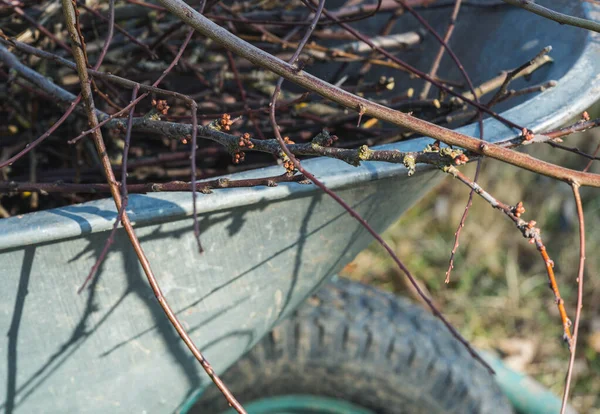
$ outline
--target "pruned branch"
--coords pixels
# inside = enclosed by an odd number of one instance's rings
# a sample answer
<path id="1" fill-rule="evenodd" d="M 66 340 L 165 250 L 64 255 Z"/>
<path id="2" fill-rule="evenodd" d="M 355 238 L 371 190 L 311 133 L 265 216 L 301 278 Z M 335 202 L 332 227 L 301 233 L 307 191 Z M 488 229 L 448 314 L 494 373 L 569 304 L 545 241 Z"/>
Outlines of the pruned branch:
<path id="1" fill-rule="evenodd" d="M 478 154 L 487 156 L 527 170 L 568 182 L 575 180 L 583 186 L 600 187 L 600 176 L 567 169 L 490 143 L 483 144 L 477 139 L 447 129 L 416 118 L 409 115 L 372 102 L 366 99 L 356 96 L 294 67 L 242 40 L 198 13 L 180 0 L 159 0 L 167 9 L 193 28 L 221 45 L 255 64 L 273 72 L 305 88 L 348 108 L 358 111 L 364 107 L 364 114 L 400 126 L 441 141 L 449 145 L 458 146 Z"/>

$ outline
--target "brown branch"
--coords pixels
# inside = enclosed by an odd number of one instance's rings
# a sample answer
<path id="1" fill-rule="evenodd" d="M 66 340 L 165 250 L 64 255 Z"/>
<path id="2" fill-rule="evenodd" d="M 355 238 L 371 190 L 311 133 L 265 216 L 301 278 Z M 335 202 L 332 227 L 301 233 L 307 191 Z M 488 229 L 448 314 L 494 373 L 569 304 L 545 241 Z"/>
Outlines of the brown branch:
<path id="1" fill-rule="evenodd" d="M 540 229 L 535 227 L 536 223 L 534 220 L 527 222 L 519 217 L 525 212 L 523 205 L 520 201 L 516 206 L 512 207 L 499 201 L 489 193 L 472 181 L 455 167 L 451 166 L 441 169 L 445 172 L 451 175 L 472 189 L 494 208 L 500 210 L 510 219 L 511 219 L 523 236 L 528 239 L 530 243 L 535 244 L 544 261 L 551 289 L 553 291 L 563 327 L 565 341 L 570 342 L 572 337 L 570 329 L 571 322 L 567 315 L 564 305 L 564 300 L 561 298 L 553 268 L 555 263 L 549 257 L 540 235 Z"/>
<path id="2" fill-rule="evenodd" d="M 218 376 L 191 339 L 166 300 L 155 277 L 145 254 L 133 229 L 127 213 L 123 210 L 121 221 L 129 237 L 131 243 L 156 297 L 163 310 L 180 336 L 211 379 L 223 394 L 229 403 L 240 413 L 246 412 Z M 90 125 L 94 128 L 98 123 L 89 78 L 87 73 L 84 47 L 76 26 L 76 6 L 72 0 L 61 0 L 67 28 L 73 47 L 72 51 L 76 63 L 82 91 L 82 97 Z M 122 207 L 122 199 L 111 166 L 100 129 L 96 129 L 92 135 L 99 156 L 110 187 L 111 194 L 119 211 Z"/>
<path id="3" fill-rule="evenodd" d="M 583 306 L 583 285 L 585 258 L 586 251 L 585 242 L 585 229 L 583 208 L 578 183 L 572 183 L 572 188 L 577 210 L 579 227 L 579 235 L 580 253 L 577 280 L 578 287 L 576 315 L 573 331 L 573 335 L 569 343 L 571 352 L 568 367 L 565 384 L 560 414 L 564 414 L 566 410 L 575 359 L 581 313 Z"/>

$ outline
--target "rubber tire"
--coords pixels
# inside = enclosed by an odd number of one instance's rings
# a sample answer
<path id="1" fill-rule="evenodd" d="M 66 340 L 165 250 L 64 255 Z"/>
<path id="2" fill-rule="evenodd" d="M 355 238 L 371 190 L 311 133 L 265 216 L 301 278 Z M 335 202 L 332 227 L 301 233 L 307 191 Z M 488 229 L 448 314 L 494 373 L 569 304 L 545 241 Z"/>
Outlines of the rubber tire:
<path id="1" fill-rule="evenodd" d="M 340 278 L 324 286 L 287 320 L 279 325 L 224 374 L 223 379 L 241 403 L 271 396 L 298 394 L 308 394 L 342 399 L 378 413 L 389 414 L 410 413 L 502 414 L 514 412 L 489 372 L 469 355 L 465 349 L 440 322 L 424 310 L 403 299 L 368 286 Z M 205 392 L 190 413 L 217 414 L 227 409 L 227 402 L 213 386 Z"/>

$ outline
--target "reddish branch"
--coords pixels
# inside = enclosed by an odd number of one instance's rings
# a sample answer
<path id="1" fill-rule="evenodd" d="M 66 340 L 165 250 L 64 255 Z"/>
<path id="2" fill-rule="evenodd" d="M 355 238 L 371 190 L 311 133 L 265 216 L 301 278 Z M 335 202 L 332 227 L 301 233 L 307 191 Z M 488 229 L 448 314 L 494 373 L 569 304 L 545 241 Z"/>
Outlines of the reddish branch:
<path id="1" fill-rule="evenodd" d="M 132 122 L 135 106 L 132 106 L 128 116 L 123 153 L 121 171 L 121 180 L 120 185 L 122 204 L 118 212 L 109 236 L 106 241 L 100 254 L 88 275 L 77 292 L 81 293 L 92 279 L 98 270 L 101 264 L 104 260 L 110 248 L 114 241 L 115 234 L 119 224 L 122 220 L 122 217 L 128 204 L 127 177 L 127 165 L 130 145 L 132 126 Z M 135 100 L 139 91 L 139 88 L 135 88 L 132 93 L 131 101 Z"/>
<path id="2" fill-rule="evenodd" d="M 510 206 L 499 201 L 477 184 L 472 181 L 455 167 L 451 166 L 444 169 L 444 171 L 461 181 L 472 189 L 494 208 L 500 210 L 510 219 L 511 219 L 523 236 L 528 239 L 530 243 L 535 244 L 545 264 L 550 286 L 554 294 L 557 306 L 562 322 L 565 340 L 570 343 L 572 337 L 570 329 L 571 322 L 567 315 L 564 305 L 564 301 L 561 297 L 554 273 L 554 263 L 548 255 L 544 244 L 540 235 L 540 229 L 535 227 L 536 222 L 532 220 L 527 222 L 520 217 L 526 211 L 521 202 L 514 206 Z"/>
<path id="3" fill-rule="evenodd" d="M 100 129 L 96 129 L 92 135 L 99 156 L 110 187 L 111 194 L 115 202 L 118 211 L 122 211 L 122 223 L 129 237 L 131 243 L 156 297 L 163 310 L 182 339 L 209 376 L 231 405 L 240 413 L 246 413 L 242 407 L 219 377 L 191 339 L 166 300 L 155 277 L 145 254 L 134 231 L 128 216 L 122 206 L 122 198 L 113 173 Z M 63 10 L 67 27 L 73 46 L 73 53 L 77 66 L 82 92 L 82 97 L 90 124 L 93 128 L 99 123 L 96 114 L 86 66 L 85 53 L 85 45 L 79 34 L 80 30 L 76 26 L 76 7 L 71 0 L 62 0 Z"/>

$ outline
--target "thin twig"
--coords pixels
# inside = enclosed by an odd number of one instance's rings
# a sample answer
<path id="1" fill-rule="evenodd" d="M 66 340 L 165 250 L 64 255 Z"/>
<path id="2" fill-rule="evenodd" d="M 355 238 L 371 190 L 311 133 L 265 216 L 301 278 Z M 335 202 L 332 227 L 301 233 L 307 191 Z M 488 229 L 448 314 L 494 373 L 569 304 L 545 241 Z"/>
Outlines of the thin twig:
<path id="1" fill-rule="evenodd" d="M 132 127 L 132 122 L 135 106 L 132 106 L 129 113 L 127 123 L 127 127 L 125 136 L 121 169 L 121 181 L 120 185 L 121 189 L 121 195 L 122 203 L 108 238 L 107 239 L 100 254 L 88 275 L 76 293 L 81 293 L 89 282 L 95 275 L 114 241 L 115 234 L 119 224 L 122 220 L 122 217 L 128 204 L 127 177 L 127 165 L 130 143 Z M 132 93 L 131 101 L 134 101 L 138 95 L 139 88 L 135 88 Z"/>
<path id="2" fill-rule="evenodd" d="M 0 193 L 10 194 L 17 192 L 37 192 L 41 194 L 47 194 L 51 193 L 58 194 L 76 193 L 81 194 L 87 193 L 92 194 L 99 194 L 110 193 L 110 186 L 105 183 L 95 183 L 77 184 L 60 182 L 52 183 L 35 183 L 10 181 L 12 182 L 0 182 Z M 207 195 L 214 190 L 229 188 L 246 188 L 262 186 L 275 187 L 280 183 L 302 183 L 307 180 L 302 174 L 292 175 L 286 173 L 281 175 L 247 179 L 234 179 L 220 178 L 212 180 L 198 181 L 196 185 L 196 191 Z M 144 194 L 156 192 L 184 192 L 191 191 L 191 183 L 183 181 L 173 181 L 160 183 L 127 184 L 127 193 L 132 194 Z M 118 183 L 120 189 L 122 184 Z"/>
<path id="3" fill-rule="evenodd" d="M 455 0 L 453 10 L 450 17 L 450 21 L 447 29 L 443 39 L 444 43 L 448 44 L 453 33 L 460 8 L 462 0 Z M 428 74 L 431 78 L 435 78 L 445 50 L 443 43 L 439 49 L 434 59 L 430 70 Z M 424 86 L 420 95 L 420 99 L 426 99 L 428 95 L 431 88 L 432 84 L 427 81 Z M 474 94 L 473 96 L 475 97 L 478 95 Z"/>
<path id="4" fill-rule="evenodd" d="M 592 154 L 592 156 L 596 157 L 600 151 L 600 144 L 599 142 L 596 148 Z M 586 166 L 586 167 L 581 171 L 586 172 L 589 170 L 593 163 L 593 160 L 590 160 Z"/>
<path id="5" fill-rule="evenodd" d="M 494 105 L 507 93 L 507 88 L 509 84 L 515 77 L 528 68 L 541 63 L 545 59 L 544 57 L 552 50 L 552 46 L 547 46 L 540 51 L 534 58 L 515 69 L 506 73 L 505 78 L 502 84 L 499 89 L 496 93 L 490 100 L 487 104 L 488 108 Z"/>
<path id="6" fill-rule="evenodd" d="M 569 362 L 566 378 L 560 414 L 564 414 L 566 410 L 572 378 L 573 370 L 575 359 L 581 313 L 583 306 L 583 290 L 586 248 L 585 245 L 585 229 L 583 208 L 578 183 L 572 183 L 572 188 L 578 215 L 580 253 L 577 280 L 578 287 L 576 315 L 573 330 L 573 335 L 569 343 L 571 352 Z"/>
<path id="7" fill-rule="evenodd" d="M 246 412 L 215 372 L 210 364 L 204 357 L 191 339 L 166 300 L 153 273 L 148 260 L 133 229 L 127 213 L 123 210 L 121 220 L 142 267 L 157 299 L 163 310 L 180 336 L 211 379 L 223 394 L 232 407 L 241 414 Z M 82 91 L 82 97 L 91 127 L 97 126 L 98 120 L 95 111 L 93 98 L 86 67 L 84 46 L 76 27 L 76 7 L 73 3 L 74 0 L 61 0 L 66 24 L 73 46 L 73 55 L 76 62 Z M 113 173 L 100 129 L 96 129 L 92 135 L 108 181 L 117 209 L 121 211 L 122 199 Z"/>
<path id="8" fill-rule="evenodd" d="M 561 13 L 555 11 L 537 4 L 532 0 L 502 0 L 507 3 L 522 8 L 545 18 L 558 22 L 558 23 L 578 27 L 600 33 L 600 23 L 585 19 Z"/>
<path id="9" fill-rule="evenodd" d="M 431 26 L 428 22 L 424 19 L 411 7 L 403 0 L 396 0 L 418 20 L 438 41 L 441 45 L 448 53 L 451 58 L 455 63 L 466 81 L 470 92 L 473 94 L 475 102 L 479 104 L 480 102 L 472 82 L 464 67 L 457 56 L 449 46 L 446 40 L 441 37 Z M 445 283 L 449 284 L 451 272 L 454 267 L 454 258 L 459 245 L 461 231 L 465 224 L 473 200 L 474 190 L 471 188 L 467 202 L 464 208 L 463 214 L 455 232 L 455 237 L 453 247 L 450 255 L 448 267 L 445 276 Z M 483 117 L 481 110 L 477 109 L 477 118 L 479 129 L 479 137 L 482 141 L 484 137 Z M 483 157 L 477 158 L 477 165 L 473 181 L 476 183 L 479 178 Z M 460 1 L 457 0 L 457 5 L 460 6 Z M 458 10 L 455 6 L 455 12 L 458 13 Z M 453 19 L 457 18 L 454 15 Z"/>
<path id="10" fill-rule="evenodd" d="M 560 149 L 564 151 L 571 152 L 578 155 L 588 159 L 592 161 L 596 160 L 600 160 L 600 157 L 597 156 L 592 154 L 589 154 L 583 151 L 576 147 L 571 147 L 565 146 L 553 141 L 547 141 L 546 143 L 552 147 Z"/>
<path id="11" fill-rule="evenodd" d="M 565 341 L 570 342 L 572 337 L 570 329 L 571 322 L 567 315 L 564 305 L 564 301 L 561 297 L 554 272 L 554 263 L 550 258 L 540 235 L 540 229 L 535 227 L 536 222 L 532 220 L 528 222 L 520 218 L 521 214 L 525 212 L 523 205 L 520 201 L 516 206 L 510 206 L 498 200 L 476 183 L 475 183 L 453 166 L 441 169 L 445 172 L 451 175 L 472 189 L 494 208 L 500 210 L 510 219 L 511 219 L 523 236 L 528 239 L 530 243 L 535 244 L 544 262 L 549 280 L 550 286 L 554 294 L 563 327 Z"/>

